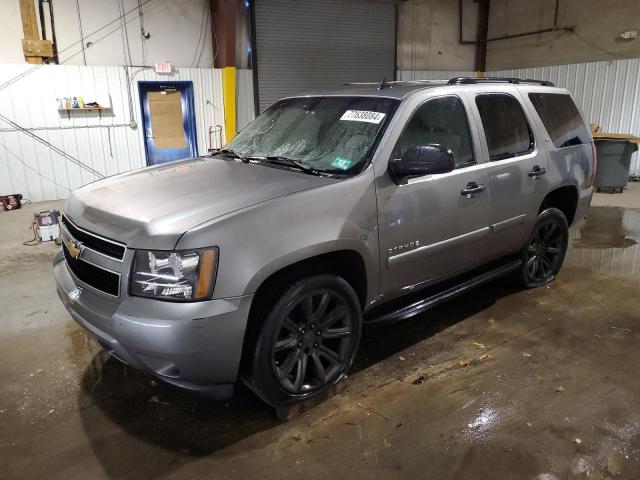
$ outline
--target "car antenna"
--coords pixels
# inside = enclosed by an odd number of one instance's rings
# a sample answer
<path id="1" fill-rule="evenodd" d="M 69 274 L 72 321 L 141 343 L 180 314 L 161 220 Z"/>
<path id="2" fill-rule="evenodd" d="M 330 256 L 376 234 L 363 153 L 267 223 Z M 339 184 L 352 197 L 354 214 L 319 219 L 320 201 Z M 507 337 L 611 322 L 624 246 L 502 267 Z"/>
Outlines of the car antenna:
<path id="1" fill-rule="evenodd" d="M 388 81 L 387 83 L 386 77 L 383 77 L 383 78 L 378 87 L 378 90 L 381 90 L 392 87 L 391 86 L 391 85 Z"/>

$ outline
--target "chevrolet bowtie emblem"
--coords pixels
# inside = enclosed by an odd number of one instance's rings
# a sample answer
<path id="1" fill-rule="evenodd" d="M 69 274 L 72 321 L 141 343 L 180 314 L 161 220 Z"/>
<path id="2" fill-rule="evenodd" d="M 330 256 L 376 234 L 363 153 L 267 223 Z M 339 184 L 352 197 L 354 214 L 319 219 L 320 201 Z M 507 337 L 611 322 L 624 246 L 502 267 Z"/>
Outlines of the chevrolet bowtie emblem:
<path id="1" fill-rule="evenodd" d="M 82 252 L 82 244 L 74 240 L 71 240 L 67 238 L 63 238 L 63 241 L 71 257 L 75 259 L 79 258 Z"/>

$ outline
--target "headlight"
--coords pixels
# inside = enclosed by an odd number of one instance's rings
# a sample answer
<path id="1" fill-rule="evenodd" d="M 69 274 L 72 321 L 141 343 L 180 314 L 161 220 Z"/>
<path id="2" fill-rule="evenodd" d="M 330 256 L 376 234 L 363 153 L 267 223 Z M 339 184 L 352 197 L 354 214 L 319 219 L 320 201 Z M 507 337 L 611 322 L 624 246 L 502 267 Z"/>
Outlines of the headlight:
<path id="1" fill-rule="evenodd" d="M 138 250 L 135 254 L 131 282 L 131 291 L 132 295 L 168 300 L 181 301 L 197 301 L 211 298 L 218 264 L 218 247 L 211 248 L 170 252 L 166 251 L 152 251 Z"/>

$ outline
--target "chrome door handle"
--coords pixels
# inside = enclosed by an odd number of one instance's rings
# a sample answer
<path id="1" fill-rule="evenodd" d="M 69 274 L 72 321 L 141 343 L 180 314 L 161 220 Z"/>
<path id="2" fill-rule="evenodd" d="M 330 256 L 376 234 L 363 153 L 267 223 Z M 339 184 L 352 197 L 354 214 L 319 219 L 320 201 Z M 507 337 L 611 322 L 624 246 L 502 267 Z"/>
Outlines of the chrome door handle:
<path id="1" fill-rule="evenodd" d="M 531 177 L 536 178 L 546 174 L 546 170 L 544 167 L 540 167 L 536 165 L 528 172 L 528 176 Z"/>
<path id="2" fill-rule="evenodd" d="M 478 184 L 475 182 L 469 182 L 464 189 L 461 190 L 461 195 L 471 198 L 473 195 L 478 194 L 486 190 L 486 186 L 482 184 Z"/>

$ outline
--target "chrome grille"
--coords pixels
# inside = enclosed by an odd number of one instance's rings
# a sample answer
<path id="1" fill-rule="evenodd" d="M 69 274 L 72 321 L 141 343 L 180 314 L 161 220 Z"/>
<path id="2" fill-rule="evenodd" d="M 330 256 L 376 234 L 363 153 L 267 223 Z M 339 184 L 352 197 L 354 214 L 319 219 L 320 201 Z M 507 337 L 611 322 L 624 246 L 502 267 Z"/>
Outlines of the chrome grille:
<path id="1" fill-rule="evenodd" d="M 110 295 L 119 296 L 119 291 L 120 275 L 114 272 L 109 271 L 80 259 L 74 258 L 71 256 L 66 246 L 63 243 L 63 251 L 68 267 L 71 271 L 78 279 L 96 289 L 104 292 Z"/>
<path id="2" fill-rule="evenodd" d="M 86 247 L 96 252 L 119 261 L 123 260 L 125 254 L 126 248 L 124 245 L 109 239 L 102 237 L 79 228 L 72 223 L 69 219 L 62 215 L 62 223 L 72 237 L 82 243 Z"/>

